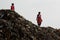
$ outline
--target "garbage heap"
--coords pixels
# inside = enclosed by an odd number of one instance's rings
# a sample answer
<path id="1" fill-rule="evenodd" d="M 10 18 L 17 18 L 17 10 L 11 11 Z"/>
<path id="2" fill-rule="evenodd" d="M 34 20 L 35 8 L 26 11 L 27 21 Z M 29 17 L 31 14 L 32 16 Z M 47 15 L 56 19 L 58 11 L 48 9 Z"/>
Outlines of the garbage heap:
<path id="1" fill-rule="evenodd" d="M 23 17 L 19 15 L 19 14 L 14 11 L 8 10 L 0 10 L 0 40 L 60 40 L 60 29 L 56 29 L 49 27 L 39 27 L 37 26 L 31 22 L 27 20 Z"/>

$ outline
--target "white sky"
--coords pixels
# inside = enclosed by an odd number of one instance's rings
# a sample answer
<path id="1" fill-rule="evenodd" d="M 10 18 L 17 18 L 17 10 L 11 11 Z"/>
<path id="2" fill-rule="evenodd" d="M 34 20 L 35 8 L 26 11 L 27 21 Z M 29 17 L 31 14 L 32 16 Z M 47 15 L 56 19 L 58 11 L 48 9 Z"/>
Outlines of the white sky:
<path id="1" fill-rule="evenodd" d="M 10 9 L 11 3 L 14 3 L 15 5 L 15 11 L 19 13 L 21 13 L 19 14 L 25 17 L 23 18 L 27 18 L 25 19 L 29 20 L 35 24 L 37 24 L 36 21 L 36 17 L 39 11 L 41 11 L 41 13 L 43 21 L 41 26 L 48 27 L 46 26 L 50 26 L 54 28 L 60 28 L 60 0 L 0 0 L 0 9 Z"/>

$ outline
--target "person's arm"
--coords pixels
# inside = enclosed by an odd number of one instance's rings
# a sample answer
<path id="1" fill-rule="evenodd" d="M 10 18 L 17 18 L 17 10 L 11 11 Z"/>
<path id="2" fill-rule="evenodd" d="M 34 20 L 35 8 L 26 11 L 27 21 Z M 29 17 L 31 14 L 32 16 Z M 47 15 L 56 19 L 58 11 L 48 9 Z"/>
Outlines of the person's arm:
<path id="1" fill-rule="evenodd" d="M 41 18 L 41 22 L 42 22 L 42 18 Z M 41 14 L 40 16 L 41 17 Z"/>
<path id="2" fill-rule="evenodd" d="M 14 5 L 14 9 L 15 11 L 15 7 Z"/>

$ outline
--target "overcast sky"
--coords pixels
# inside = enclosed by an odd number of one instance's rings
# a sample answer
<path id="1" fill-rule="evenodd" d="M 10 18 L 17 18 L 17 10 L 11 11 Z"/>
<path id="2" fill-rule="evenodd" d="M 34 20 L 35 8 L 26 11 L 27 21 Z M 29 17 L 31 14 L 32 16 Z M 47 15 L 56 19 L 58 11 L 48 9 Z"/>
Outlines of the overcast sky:
<path id="1" fill-rule="evenodd" d="M 37 25 L 36 21 L 36 17 L 39 11 L 41 12 L 42 17 L 43 21 L 41 26 L 48 27 L 46 26 L 50 26 L 54 28 L 60 28 L 60 0 L 0 0 L 0 9 L 10 9 L 11 3 L 14 3 L 15 5 L 15 11 L 19 13 L 21 15 L 25 17 L 23 18 L 25 18 L 33 23 Z"/>

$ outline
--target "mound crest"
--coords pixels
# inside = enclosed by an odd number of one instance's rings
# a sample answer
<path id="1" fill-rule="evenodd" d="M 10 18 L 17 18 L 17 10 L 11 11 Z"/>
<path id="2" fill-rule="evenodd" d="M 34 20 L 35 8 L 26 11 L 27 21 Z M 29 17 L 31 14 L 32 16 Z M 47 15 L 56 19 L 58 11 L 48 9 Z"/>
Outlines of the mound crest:
<path id="1" fill-rule="evenodd" d="M 14 11 L 8 10 L 0 10 L 0 40 L 60 40 L 60 29 L 56 29 L 49 27 L 39 27 L 34 24 L 31 22 L 27 20 L 23 17 Z"/>

